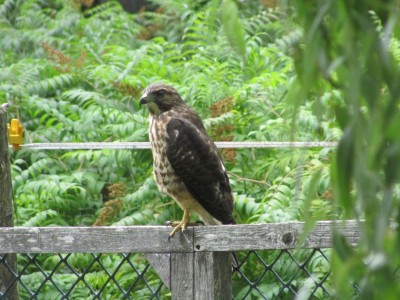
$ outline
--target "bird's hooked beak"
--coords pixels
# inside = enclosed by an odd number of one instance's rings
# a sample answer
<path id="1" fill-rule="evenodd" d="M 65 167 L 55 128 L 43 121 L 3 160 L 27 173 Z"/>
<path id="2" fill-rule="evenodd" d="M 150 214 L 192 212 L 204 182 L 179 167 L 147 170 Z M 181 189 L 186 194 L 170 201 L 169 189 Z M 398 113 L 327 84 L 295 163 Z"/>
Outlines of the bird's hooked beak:
<path id="1" fill-rule="evenodd" d="M 146 93 L 144 93 L 140 99 L 140 105 L 148 104 L 149 102 L 153 102 L 153 100 L 151 96 L 150 96 Z"/>
<path id="2" fill-rule="evenodd" d="M 141 97 L 140 99 L 140 103 L 139 101 L 140 105 L 142 105 L 149 103 L 148 102 L 148 98 L 146 97 Z"/>
<path id="3" fill-rule="evenodd" d="M 140 103 L 141 107 L 142 105 L 146 105 L 151 115 L 155 114 L 159 114 L 159 109 L 155 101 L 154 95 L 149 95 L 146 93 L 144 93 L 140 99 L 139 103 Z"/>

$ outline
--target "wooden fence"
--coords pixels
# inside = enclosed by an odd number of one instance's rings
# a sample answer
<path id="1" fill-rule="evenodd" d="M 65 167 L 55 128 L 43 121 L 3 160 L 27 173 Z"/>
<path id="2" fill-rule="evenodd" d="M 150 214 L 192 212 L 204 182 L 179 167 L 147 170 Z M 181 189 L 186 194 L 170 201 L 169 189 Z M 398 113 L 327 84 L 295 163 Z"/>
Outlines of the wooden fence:
<path id="1" fill-rule="evenodd" d="M 198 226 L 187 229 L 183 234 L 179 233 L 168 242 L 170 227 L 162 226 L 102 227 L 4 227 L 0 229 L 0 253 L 122 253 L 139 252 L 144 254 L 167 287 L 171 290 L 173 299 L 232 299 L 231 290 L 231 251 L 271 249 L 314 248 L 329 248 L 332 244 L 332 230 L 339 230 L 351 244 L 355 245 L 359 240 L 359 230 L 355 221 L 340 222 L 322 221 L 316 223 L 314 230 L 301 243 L 300 237 L 305 224 L 301 222 L 219 226 Z"/>
<path id="2" fill-rule="evenodd" d="M 356 221 L 339 222 L 325 221 L 317 222 L 312 232 L 300 241 L 300 236 L 304 226 L 303 222 L 218 226 L 202 226 L 192 227 L 177 235 L 169 241 L 170 226 L 98 227 L 13 227 L 12 214 L 11 180 L 7 136 L 5 106 L 0 108 L 0 254 L 6 254 L 7 265 L 13 270 L 17 269 L 15 253 L 127 253 L 136 252 L 143 253 L 167 287 L 171 290 L 173 299 L 232 299 L 231 278 L 232 268 L 230 251 L 272 249 L 315 248 L 330 248 L 332 244 L 332 231 L 336 229 L 342 233 L 353 246 L 357 243 L 360 235 Z M 0 263 L 0 296 L 8 286 L 7 299 L 18 299 L 17 285 L 10 276 L 10 272 Z"/>

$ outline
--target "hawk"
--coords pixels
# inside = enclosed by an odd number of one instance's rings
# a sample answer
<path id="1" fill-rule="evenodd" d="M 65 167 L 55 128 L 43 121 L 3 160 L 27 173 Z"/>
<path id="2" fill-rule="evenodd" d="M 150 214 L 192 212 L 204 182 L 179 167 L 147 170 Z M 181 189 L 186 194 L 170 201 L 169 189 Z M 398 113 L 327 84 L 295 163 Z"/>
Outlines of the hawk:
<path id="1" fill-rule="evenodd" d="M 233 196 L 224 164 L 215 145 L 208 135 L 200 118 L 183 100 L 173 87 L 161 83 L 157 83 L 148 86 L 145 90 L 139 104 L 147 106 L 150 114 L 150 121 L 149 136 L 151 144 L 153 157 L 153 173 L 159 190 L 175 199 L 184 212 L 182 220 L 173 224 L 174 228 L 170 235 L 171 238 L 180 228 L 183 232 L 187 227 L 192 213 L 196 213 L 205 224 L 213 225 L 226 224 L 236 224 L 233 215 Z"/>

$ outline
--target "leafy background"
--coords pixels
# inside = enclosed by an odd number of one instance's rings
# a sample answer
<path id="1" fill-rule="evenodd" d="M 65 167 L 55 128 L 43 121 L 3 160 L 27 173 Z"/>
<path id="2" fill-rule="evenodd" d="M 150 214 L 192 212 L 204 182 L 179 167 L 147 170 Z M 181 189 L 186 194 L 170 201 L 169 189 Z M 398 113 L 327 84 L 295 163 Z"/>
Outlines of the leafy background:
<path id="1" fill-rule="evenodd" d="M 347 218 L 367 218 L 365 245 L 356 253 L 337 236 L 333 269 L 344 276 L 333 277 L 333 284 L 339 295 L 351 295 L 350 282 L 364 282 L 360 289 L 367 294 L 378 286 L 368 284 L 378 273 L 393 274 L 399 262 L 394 257 L 399 234 L 389 230 L 388 219 L 398 217 L 399 196 L 398 191 L 399 140 L 398 127 L 398 81 L 399 43 L 395 35 L 390 38 L 390 51 L 381 50 L 378 43 L 394 31 L 397 11 L 389 4 L 380 6 L 370 1 L 361 8 L 361 18 L 353 14 L 359 8 L 353 3 L 326 1 L 304 4 L 295 2 L 293 7 L 278 7 L 271 1 L 251 1 L 248 5 L 231 1 L 155 1 L 157 9 L 134 14 L 125 13 L 117 2 L 109 2 L 83 12 L 73 2 L 53 0 L 0 0 L 0 101 L 10 103 L 9 117 L 19 117 L 25 129 L 25 143 L 58 142 L 147 141 L 148 115 L 138 104 L 141 92 L 148 84 L 161 81 L 174 86 L 189 105 L 198 112 L 214 140 L 237 141 L 337 141 L 343 136 L 338 152 L 331 148 L 297 149 L 228 149 L 223 152 L 235 198 L 235 217 L 239 223 L 306 221 L 311 225 L 316 220 Z M 24 149 L 11 153 L 16 226 L 69 226 L 161 224 L 168 220 L 181 218 L 182 213 L 170 198 L 159 194 L 152 177 L 152 160 L 150 150 L 38 151 Z M 376 252 L 382 263 L 377 269 L 370 270 L 364 259 L 374 260 Z M 379 61 L 391 56 L 392 67 L 379 66 Z M 246 287 L 238 279 L 234 292 L 239 295 Z M 379 220 L 385 220 L 379 225 L 381 238 L 371 233 Z M 387 208 L 380 215 L 375 213 L 384 199 Z M 396 275 L 387 275 L 384 281 L 397 283 Z M 375 50 L 383 54 L 368 64 Z M 372 87 L 360 94 L 363 85 Z M 361 271 L 350 274 L 354 265 Z M 303 279 L 296 284 L 299 290 L 303 285 Z M 367 186 L 369 194 L 359 193 Z M 114 256 L 115 264 L 122 259 Z M 314 272 L 322 268 L 317 263 Z M 250 271 L 254 262 L 248 261 Z"/>

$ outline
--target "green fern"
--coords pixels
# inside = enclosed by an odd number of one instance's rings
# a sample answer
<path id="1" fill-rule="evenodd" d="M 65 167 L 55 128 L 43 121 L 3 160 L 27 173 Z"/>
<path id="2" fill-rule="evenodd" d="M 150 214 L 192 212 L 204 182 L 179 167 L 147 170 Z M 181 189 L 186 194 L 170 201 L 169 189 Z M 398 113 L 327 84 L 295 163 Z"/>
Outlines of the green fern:
<path id="1" fill-rule="evenodd" d="M 57 212 L 51 209 L 47 209 L 49 210 L 45 210 L 38 212 L 32 217 L 23 223 L 22 226 L 33 227 L 38 227 L 43 226 L 54 225 L 54 223 L 53 222 L 57 220 L 58 214 Z"/>
<path id="2" fill-rule="evenodd" d="M 216 1 L 202 4 L 188 1 L 159 1 L 164 10 L 134 15 L 125 14 L 116 2 L 104 4 L 83 13 L 66 1 L 6 1 L 0 5 L 1 40 L 0 77 L 0 97 L 11 104 L 9 116 L 19 118 L 24 126 L 25 142 L 71 142 L 148 141 L 148 112 L 138 104 L 142 89 L 151 83 L 161 81 L 174 86 L 186 102 L 198 112 L 210 132 L 217 126 L 232 124 L 228 133 L 234 141 L 289 141 L 293 138 L 292 125 L 293 109 L 285 101 L 295 78 L 295 63 L 289 55 L 296 53 L 301 32 L 282 11 L 267 10 L 256 2 L 245 5 L 226 0 L 222 6 Z M 36 226 L 61 225 L 92 225 L 104 206 L 102 190 L 106 184 L 119 183 L 126 187 L 126 195 L 121 197 L 124 209 L 111 221 L 113 226 L 124 225 L 162 224 L 167 220 L 178 220 L 183 213 L 170 197 L 160 195 L 152 177 L 152 159 L 150 150 L 105 150 L 45 151 L 24 149 L 13 153 L 13 188 L 16 206 L 16 225 Z M 290 149 L 236 149 L 233 160 L 226 161 L 235 197 L 235 217 L 238 223 L 277 222 L 303 220 L 311 214 L 320 217 L 333 217 L 336 212 L 327 204 L 331 182 L 329 173 L 331 150 L 327 149 L 298 151 Z M 344 101 L 337 90 L 329 90 L 319 96 L 311 94 L 308 103 L 299 106 L 295 139 L 300 141 L 319 140 L 335 140 L 341 135 L 334 109 Z M 84 278 L 99 287 L 104 283 L 105 273 L 95 267 Z M 259 286 L 271 299 L 280 285 L 270 275 L 268 283 Z M 212 106 L 229 97 L 232 103 L 227 111 L 212 116 Z M 36 288 L 44 278 L 33 269 L 23 280 Z M 54 280 L 62 287 L 72 283 L 75 275 L 67 273 L 54 275 Z M 68 258 L 74 266 L 87 266 L 90 256 L 76 254 Z M 286 257 L 277 267 L 288 278 L 295 270 Z M 40 259 L 49 270 L 60 260 L 60 256 L 48 255 Z M 320 276 L 327 273 L 322 259 L 316 258 L 311 268 Z M 80 300 L 91 296 L 80 282 L 73 296 Z M 113 255 L 101 262 L 113 269 L 121 260 L 121 256 Z M 253 256 L 245 268 L 255 272 L 262 272 Z M 235 293 L 245 295 L 247 287 L 235 278 Z M 130 285 L 129 269 L 124 269 L 121 276 L 123 283 Z M 299 275 L 294 282 L 297 288 L 305 288 L 304 278 Z M 39 296 L 57 298 L 50 287 Z M 111 295 L 119 289 L 112 283 L 104 289 Z M 132 293 L 135 299 L 144 298 L 144 288 Z M 308 252 L 296 252 L 296 258 L 303 259 Z M 262 258 L 276 257 L 280 252 L 272 252 Z M 146 267 L 144 260 L 138 260 L 138 268 Z M 318 104 L 328 108 L 321 113 Z M 238 18 L 228 16 L 233 11 Z M 240 32 L 231 31 L 239 27 Z"/>

